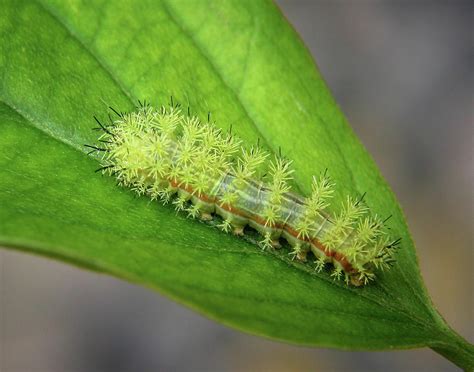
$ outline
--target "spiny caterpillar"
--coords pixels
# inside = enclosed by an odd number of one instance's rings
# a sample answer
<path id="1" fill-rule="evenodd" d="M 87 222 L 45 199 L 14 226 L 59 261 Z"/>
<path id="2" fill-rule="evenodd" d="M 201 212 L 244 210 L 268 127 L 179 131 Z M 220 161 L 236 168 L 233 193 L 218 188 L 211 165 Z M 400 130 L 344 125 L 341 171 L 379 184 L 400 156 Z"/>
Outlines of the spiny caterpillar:
<path id="1" fill-rule="evenodd" d="M 179 105 L 162 106 L 158 110 L 147 104 L 140 104 L 135 112 L 120 113 L 111 108 L 119 117 L 106 126 L 95 118 L 103 134 L 99 137 L 100 146 L 85 145 L 101 154 L 102 167 L 97 170 L 115 176 L 119 185 L 129 187 L 140 195 L 147 195 L 153 200 L 160 199 L 164 204 L 172 202 L 177 211 L 185 211 L 190 217 L 211 220 L 217 215 L 223 219 L 218 226 L 224 231 L 243 236 L 245 227 L 249 226 L 256 230 L 263 238 L 260 243 L 262 249 L 280 248 L 280 238 L 284 238 L 291 246 L 293 258 L 311 265 L 308 261 L 311 252 L 316 271 L 321 271 L 326 264 L 333 264 L 331 276 L 356 286 L 364 285 L 375 278 L 375 269 L 383 270 L 392 265 L 394 248 L 400 243 L 400 238 L 394 241 L 389 238 L 383 221 L 369 213 L 361 198 L 357 200 L 348 195 L 338 213 L 330 213 L 328 209 L 335 186 L 326 173 L 312 179 L 312 193 L 305 198 L 291 191 L 292 172 L 291 162 L 279 155 L 273 158 L 258 145 L 248 148 L 242 147 L 242 141 L 230 133 L 225 133 L 209 121 L 203 122 L 196 116 L 182 113 Z"/>

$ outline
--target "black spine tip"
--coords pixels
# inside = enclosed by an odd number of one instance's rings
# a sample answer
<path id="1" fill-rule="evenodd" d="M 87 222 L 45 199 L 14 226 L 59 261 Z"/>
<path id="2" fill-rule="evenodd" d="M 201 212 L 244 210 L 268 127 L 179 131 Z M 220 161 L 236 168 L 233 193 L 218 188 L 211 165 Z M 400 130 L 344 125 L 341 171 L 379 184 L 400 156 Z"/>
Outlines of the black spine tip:
<path id="1" fill-rule="evenodd" d="M 118 117 L 123 118 L 123 115 L 116 110 L 111 106 L 109 106 L 109 109 L 113 111 Z"/>
<path id="2" fill-rule="evenodd" d="M 108 149 L 100 148 L 92 145 L 84 144 L 84 146 L 90 148 L 94 150 L 108 152 L 106 151 L 110 151 Z"/>
<path id="3" fill-rule="evenodd" d="M 94 118 L 102 130 L 108 134 L 113 137 L 114 135 L 99 121 L 95 115 Z"/>
<path id="4" fill-rule="evenodd" d="M 108 166 L 104 166 L 99 168 L 95 170 L 95 173 L 111 168 L 115 167 L 112 165 L 106 165 Z"/>

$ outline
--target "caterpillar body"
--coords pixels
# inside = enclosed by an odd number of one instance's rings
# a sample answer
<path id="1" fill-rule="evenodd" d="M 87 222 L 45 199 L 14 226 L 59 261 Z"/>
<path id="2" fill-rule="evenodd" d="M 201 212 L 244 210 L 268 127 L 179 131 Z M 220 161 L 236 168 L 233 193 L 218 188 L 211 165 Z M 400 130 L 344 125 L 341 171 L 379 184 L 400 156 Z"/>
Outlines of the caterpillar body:
<path id="1" fill-rule="evenodd" d="M 191 113 L 183 114 L 179 106 L 173 104 L 156 109 L 149 105 L 140 103 L 135 112 L 121 113 L 114 111 L 119 117 L 107 126 L 96 120 L 102 133 L 99 139 L 100 146 L 85 145 L 99 152 L 102 165 L 98 170 L 116 177 L 120 185 L 131 188 L 141 195 L 148 195 L 153 201 L 158 199 L 165 203 L 172 202 L 176 210 L 186 212 L 191 217 L 206 220 L 218 218 L 223 220 L 217 225 L 226 232 L 243 235 L 245 226 L 253 228 L 263 237 L 259 245 L 264 249 L 280 248 L 281 237 L 288 242 L 293 258 L 313 266 L 319 272 L 329 263 L 332 267 L 331 276 L 356 286 L 363 285 L 374 279 L 376 270 L 384 270 L 392 265 L 394 248 L 399 245 L 400 239 L 394 240 L 389 237 L 384 221 L 371 214 L 361 198 L 357 199 L 348 196 L 337 213 L 329 212 L 330 202 L 335 186 L 326 173 L 312 179 L 312 194 L 305 197 L 291 191 L 292 174 L 291 161 L 279 155 L 273 157 L 258 145 L 246 149 L 237 137 L 218 128 L 208 119 L 206 123 Z"/>

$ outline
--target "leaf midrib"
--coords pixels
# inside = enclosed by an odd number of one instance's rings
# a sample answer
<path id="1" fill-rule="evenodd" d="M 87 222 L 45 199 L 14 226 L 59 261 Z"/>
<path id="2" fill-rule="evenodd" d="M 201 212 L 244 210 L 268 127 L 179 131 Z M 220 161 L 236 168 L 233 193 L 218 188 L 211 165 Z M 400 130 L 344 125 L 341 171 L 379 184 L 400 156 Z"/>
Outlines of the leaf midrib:
<path id="1" fill-rule="evenodd" d="M 258 123 L 247 110 L 238 93 L 226 82 L 217 66 L 213 62 L 209 55 L 205 52 L 198 41 L 180 24 L 178 20 L 169 9 L 168 0 L 163 0 L 164 7 L 171 20 L 193 44 L 210 65 L 224 86 L 228 88 L 236 98 L 251 123 L 256 130 L 265 141 L 268 147 L 275 153 L 275 147 L 268 143 L 259 128 Z M 355 177 L 351 167 L 349 167 L 349 163 L 340 147 L 339 141 L 335 140 L 332 133 L 328 129 L 327 133 L 340 157 L 343 160 L 345 169 L 349 175 L 355 188 L 362 194 L 360 187 Z M 400 272 L 406 285 L 427 311 L 431 314 L 430 307 L 425 302 L 416 289 L 411 285 L 411 281 L 407 279 L 402 270 Z M 305 84 L 301 83 L 301 84 L 307 95 L 313 97 L 312 92 L 308 90 Z M 318 112 L 316 114 L 322 123 L 327 123 Z M 299 185 L 297 180 L 294 181 L 301 191 L 301 185 Z M 244 74 L 240 83 L 242 85 L 245 78 Z M 246 63 L 248 62 L 249 54 L 247 54 Z"/>
<path id="2" fill-rule="evenodd" d="M 210 65 L 222 83 L 236 98 L 252 125 L 260 135 L 266 142 L 268 147 L 270 147 L 274 153 L 276 151 L 274 147 L 266 141 L 266 137 L 264 136 L 259 128 L 258 123 L 247 110 L 238 93 L 226 82 L 217 66 L 213 62 L 209 55 L 204 51 L 199 42 L 181 25 L 177 19 L 169 9 L 168 0 L 164 0 L 163 3 L 166 11 L 171 20 L 192 43 Z M 331 132 L 327 131 L 328 136 L 331 138 L 340 157 L 344 161 L 345 168 L 348 172 L 355 188 L 360 192 L 360 188 L 355 178 L 351 167 L 348 166 L 348 162 L 342 150 L 341 150 L 339 142 L 334 140 L 334 138 Z M 411 283 L 402 272 L 403 279 L 407 286 L 423 305 L 431 315 L 430 310 Z M 312 92 L 308 91 L 305 84 L 302 83 L 301 85 L 309 96 L 313 96 Z M 318 119 L 325 124 L 325 120 L 317 112 Z M 375 298 L 372 300 L 380 306 L 382 306 Z M 426 323 L 417 317 L 422 325 Z M 406 315 L 412 315 L 408 311 L 404 311 Z M 301 189 L 301 185 L 298 185 L 298 181 L 296 179 L 295 182 Z M 246 59 L 249 59 L 248 53 Z M 244 79 L 245 75 L 241 78 Z"/>

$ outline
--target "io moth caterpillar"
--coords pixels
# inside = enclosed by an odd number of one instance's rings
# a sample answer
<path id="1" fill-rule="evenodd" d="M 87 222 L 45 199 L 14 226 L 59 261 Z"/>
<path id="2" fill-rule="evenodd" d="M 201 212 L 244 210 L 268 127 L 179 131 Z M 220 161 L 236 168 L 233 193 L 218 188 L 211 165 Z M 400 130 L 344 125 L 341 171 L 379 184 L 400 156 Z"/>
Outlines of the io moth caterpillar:
<path id="1" fill-rule="evenodd" d="M 171 202 L 177 210 L 187 213 L 189 217 L 206 220 L 217 219 L 222 220 L 218 225 L 223 231 L 243 235 L 247 226 L 256 230 L 261 236 L 260 246 L 265 250 L 278 248 L 283 238 L 292 249 L 290 253 L 295 259 L 310 265 L 319 273 L 328 263 L 332 268 L 331 277 L 356 286 L 363 285 L 376 278 L 376 271 L 389 268 L 394 261 L 394 249 L 400 244 L 400 239 L 391 239 L 383 221 L 371 214 L 361 198 L 356 199 L 348 195 L 337 214 L 328 211 L 335 185 L 330 179 L 326 172 L 312 179 L 312 194 L 306 197 L 292 192 L 290 184 L 292 179 L 291 161 L 279 155 L 272 156 L 259 146 L 245 147 L 235 135 L 225 133 L 210 121 L 204 122 L 194 115 L 183 113 L 178 105 L 163 106 L 157 109 L 147 104 L 140 104 L 133 113 L 120 113 L 114 110 L 118 118 L 106 127 L 96 119 L 102 132 L 97 146 L 85 145 L 100 154 L 102 166 L 98 171 L 115 176 L 119 184 L 165 204 Z"/>

